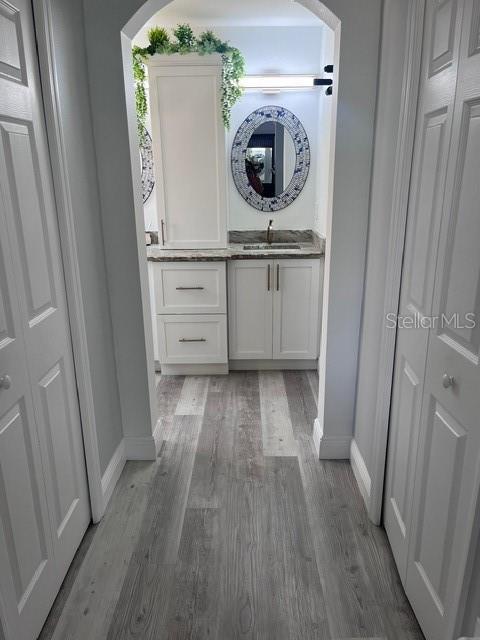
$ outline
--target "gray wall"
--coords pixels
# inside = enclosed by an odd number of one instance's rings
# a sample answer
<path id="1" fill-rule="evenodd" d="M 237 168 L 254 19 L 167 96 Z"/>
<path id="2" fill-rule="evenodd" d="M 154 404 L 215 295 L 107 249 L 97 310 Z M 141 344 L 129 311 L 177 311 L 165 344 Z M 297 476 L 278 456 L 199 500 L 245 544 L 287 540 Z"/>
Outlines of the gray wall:
<path id="1" fill-rule="evenodd" d="M 388 254 L 387 256 L 395 170 L 395 160 L 400 113 L 404 57 L 398 54 L 405 46 L 408 4 L 405 0 L 385 0 L 384 29 L 381 63 L 381 79 L 378 108 L 375 154 L 372 189 L 363 311 L 354 437 L 370 476 L 373 476 L 373 441 L 379 365 L 379 347 L 385 320 L 383 312 Z"/>
<path id="2" fill-rule="evenodd" d="M 333 180 L 332 218 L 327 222 L 327 245 L 325 263 L 325 284 L 320 363 L 320 394 L 319 429 L 323 435 L 319 454 L 349 457 L 349 443 L 353 435 L 360 324 L 363 293 L 366 243 L 369 214 L 370 192 L 382 2 L 378 0 L 363 0 L 359 2 L 344 0 L 331 0 L 326 3 L 340 20 L 340 47 L 336 73 L 338 80 L 334 89 L 338 94 L 337 120 Z M 324 440 L 326 454 L 321 454 Z"/>
<path id="3" fill-rule="evenodd" d="M 61 0 L 51 0 L 54 41 L 58 65 L 58 81 L 61 88 L 59 105 L 67 154 L 67 170 L 70 177 L 70 186 L 79 259 L 80 276 L 83 290 L 84 308 L 93 391 L 101 472 L 103 473 L 122 437 L 122 425 L 113 346 L 112 331 L 101 221 L 88 89 L 82 7 L 80 3 Z"/>
<path id="4" fill-rule="evenodd" d="M 327 344 L 323 346 L 325 402 L 322 414 L 322 427 L 349 439 L 353 433 L 358 347 L 368 218 L 381 10 L 382 0 L 328 0 L 324 3 L 341 20 L 341 47 L 339 64 L 338 103 L 332 233 L 326 256 L 327 300 L 323 323 Z M 142 226 L 142 205 L 133 190 L 127 133 L 132 124 L 127 118 L 120 41 L 120 32 L 129 20 L 127 35 L 132 38 L 148 19 L 167 2 L 160 0 L 102 0 L 83 0 L 96 153 L 99 172 L 103 228 L 110 230 L 105 236 L 105 250 L 123 423 L 127 433 L 151 419 L 152 412 L 147 395 L 149 384 L 146 363 L 152 360 L 145 343 L 151 340 L 141 307 L 141 289 L 147 290 L 146 266 L 138 257 Z M 305 0 L 302 4 L 319 6 L 315 0 Z M 327 9 L 324 18 L 333 19 Z"/>
<path id="5" fill-rule="evenodd" d="M 125 88 L 122 56 L 121 29 L 141 2 L 132 0 L 83 0 L 87 51 L 88 76 L 99 187 L 108 289 L 111 312 L 118 384 L 124 436 L 133 437 L 151 436 L 156 420 L 153 349 L 149 303 L 147 268 L 139 169 L 135 190 L 132 182 L 131 159 L 128 132 L 134 130 L 135 122 L 128 122 L 125 103 Z M 143 316 L 142 294 L 147 307 Z M 133 97 L 133 84 L 130 80 L 129 87 Z M 134 157 L 138 159 L 138 145 Z"/>

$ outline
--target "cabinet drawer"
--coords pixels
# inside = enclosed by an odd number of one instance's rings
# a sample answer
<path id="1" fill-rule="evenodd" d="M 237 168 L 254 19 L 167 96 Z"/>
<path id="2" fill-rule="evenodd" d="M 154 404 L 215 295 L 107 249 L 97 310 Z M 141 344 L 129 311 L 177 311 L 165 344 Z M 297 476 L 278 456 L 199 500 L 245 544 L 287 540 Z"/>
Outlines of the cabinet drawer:
<path id="1" fill-rule="evenodd" d="M 226 313 L 226 271 L 224 262 L 199 262 L 173 263 L 156 263 L 155 268 L 154 279 L 156 310 L 156 314 L 213 313 Z"/>
<path id="2" fill-rule="evenodd" d="M 225 315 L 158 315 L 157 320 L 158 338 L 160 361 L 167 364 L 194 363 L 227 363 L 227 328 Z"/>

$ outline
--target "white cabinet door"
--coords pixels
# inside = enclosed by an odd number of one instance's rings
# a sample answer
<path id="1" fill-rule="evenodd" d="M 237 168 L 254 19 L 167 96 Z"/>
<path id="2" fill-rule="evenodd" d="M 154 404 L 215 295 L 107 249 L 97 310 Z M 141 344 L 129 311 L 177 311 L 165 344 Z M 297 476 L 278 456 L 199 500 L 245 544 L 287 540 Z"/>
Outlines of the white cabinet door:
<path id="1" fill-rule="evenodd" d="M 273 281 L 273 261 L 267 260 L 234 260 L 229 263 L 228 268 L 229 290 L 229 352 L 230 359 L 272 359 L 272 311 Z"/>
<path id="2" fill-rule="evenodd" d="M 273 359 L 316 359 L 319 354 L 319 320 L 320 260 L 316 259 L 285 259 L 274 261 L 273 331 Z"/>
<path id="3" fill-rule="evenodd" d="M 90 519 L 81 430 L 74 375 L 63 273 L 39 82 L 31 4 L 28 0 L 15 0 L 15 6 L 0 0 L 0 207 L 0 376 L 10 376 L 10 386 L 3 380 L 0 390 L 0 601 L 4 607 L 5 633 L 8 639 L 29 640 L 37 637 Z"/>
<path id="4" fill-rule="evenodd" d="M 226 246 L 227 196 L 225 128 L 222 121 L 221 104 L 222 63 L 219 55 L 203 56 L 193 55 L 154 56 L 149 59 L 148 68 L 153 147 L 160 233 L 166 248 L 217 248 Z"/>

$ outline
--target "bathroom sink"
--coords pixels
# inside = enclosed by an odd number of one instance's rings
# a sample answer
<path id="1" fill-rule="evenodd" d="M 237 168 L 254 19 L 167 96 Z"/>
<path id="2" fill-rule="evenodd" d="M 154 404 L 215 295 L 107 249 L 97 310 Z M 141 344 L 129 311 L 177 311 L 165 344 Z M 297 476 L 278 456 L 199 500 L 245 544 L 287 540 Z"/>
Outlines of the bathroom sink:
<path id="1" fill-rule="evenodd" d="M 297 244 L 285 243 L 274 243 L 270 244 L 265 243 L 261 244 L 252 244 L 244 245 L 243 250 L 257 250 L 261 251 L 270 250 L 288 250 L 297 249 L 301 246 Z"/>

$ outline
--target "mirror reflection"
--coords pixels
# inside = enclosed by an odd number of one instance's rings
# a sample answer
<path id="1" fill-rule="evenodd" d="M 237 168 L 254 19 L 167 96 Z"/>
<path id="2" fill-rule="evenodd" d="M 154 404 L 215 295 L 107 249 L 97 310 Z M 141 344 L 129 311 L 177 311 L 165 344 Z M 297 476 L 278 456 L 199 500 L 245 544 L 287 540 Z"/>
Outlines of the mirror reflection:
<path id="1" fill-rule="evenodd" d="M 285 191 L 292 179 L 294 173 L 296 158 L 294 143 L 289 131 L 280 122 L 265 122 L 257 127 L 251 136 L 247 147 L 245 159 L 245 169 L 248 182 L 258 195 L 265 198 L 272 198 L 280 195 Z"/>
<path id="2" fill-rule="evenodd" d="M 307 134 L 298 117 L 284 107 L 269 105 L 260 108 L 248 115 L 240 126 L 232 143 L 231 164 L 233 180 L 242 198 L 250 205 L 259 211 L 268 212 L 278 211 L 287 207 L 299 196 L 306 182 L 310 167 L 310 148 Z"/>

